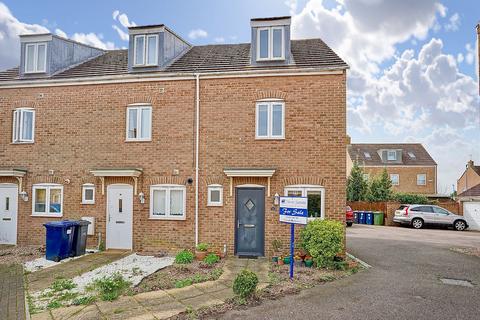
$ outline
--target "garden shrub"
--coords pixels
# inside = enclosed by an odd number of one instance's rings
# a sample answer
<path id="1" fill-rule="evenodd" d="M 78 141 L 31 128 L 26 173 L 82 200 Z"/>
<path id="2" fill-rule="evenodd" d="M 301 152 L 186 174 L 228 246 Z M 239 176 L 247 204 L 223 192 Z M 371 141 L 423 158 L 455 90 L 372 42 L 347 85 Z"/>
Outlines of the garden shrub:
<path id="1" fill-rule="evenodd" d="M 216 254 L 212 253 L 210 253 L 204 258 L 203 262 L 210 266 L 211 266 L 218 262 L 220 259 Z"/>
<path id="2" fill-rule="evenodd" d="M 72 279 L 68 279 L 58 278 L 52 283 L 51 287 L 50 287 L 52 291 L 56 292 L 65 290 L 69 290 L 75 288 L 76 286 Z"/>
<path id="3" fill-rule="evenodd" d="M 430 204 L 429 200 L 426 196 L 417 194 L 399 193 L 395 193 L 393 199 L 403 204 Z"/>
<path id="4" fill-rule="evenodd" d="M 116 299 L 127 290 L 130 286 L 130 282 L 125 280 L 120 273 L 116 273 L 111 276 L 101 278 L 96 280 L 90 285 L 87 287 L 90 289 L 96 290 L 99 294 L 101 300 L 106 301 L 112 301 Z"/>
<path id="5" fill-rule="evenodd" d="M 202 251 L 204 252 L 208 250 L 209 246 L 209 244 L 205 243 L 201 243 L 197 244 L 196 248 L 198 251 Z"/>
<path id="6" fill-rule="evenodd" d="M 340 222 L 329 220 L 314 220 L 309 222 L 301 232 L 301 239 L 303 248 L 311 255 L 313 260 L 319 268 L 324 267 L 329 267 L 333 266 L 335 256 L 343 250 L 344 227 Z"/>
<path id="7" fill-rule="evenodd" d="M 180 264 L 189 264 L 193 262 L 194 258 L 194 254 L 188 250 L 182 250 L 176 255 L 175 259 L 175 263 Z"/>
<path id="8" fill-rule="evenodd" d="M 237 275 L 234 281 L 233 286 L 233 292 L 238 296 L 243 299 L 244 299 L 252 295 L 256 290 L 258 282 L 258 278 L 256 274 L 250 270 L 244 269 Z"/>

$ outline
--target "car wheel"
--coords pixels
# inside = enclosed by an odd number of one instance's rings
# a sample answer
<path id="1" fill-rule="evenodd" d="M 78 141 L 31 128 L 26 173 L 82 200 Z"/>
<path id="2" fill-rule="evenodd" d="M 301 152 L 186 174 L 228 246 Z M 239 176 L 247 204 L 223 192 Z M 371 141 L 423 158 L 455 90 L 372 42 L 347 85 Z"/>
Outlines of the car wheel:
<path id="1" fill-rule="evenodd" d="M 346 223 L 348 227 L 351 227 L 353 224 L 353 222 L 348 222 Z"/>
<path id="2" fill-rule="evenodd" d="M 417 229 L 421 229 L 422 228 L 424 223 L 422 219 L 416 218 L 412 220 L 412 224 L 413 228 Z"/>
<path id="3" fill-rule="evenodd" d="M 466 223 L 463 221 L 461 220 L 459 220 L 454 223 L 454 229 L 457 231 L 464 231 L 466 228 Z"/>

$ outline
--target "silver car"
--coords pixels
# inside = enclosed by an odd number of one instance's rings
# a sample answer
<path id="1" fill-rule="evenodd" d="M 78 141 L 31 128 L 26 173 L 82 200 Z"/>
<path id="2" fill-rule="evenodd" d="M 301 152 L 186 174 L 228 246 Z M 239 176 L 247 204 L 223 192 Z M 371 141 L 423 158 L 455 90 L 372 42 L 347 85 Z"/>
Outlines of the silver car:
<path id="1" fill-rule="evenodd" d="M 462 231 L 468 228 L 468 225 L 463 216 L 457 215 L 445 209 L 435 205 L 427 205 L 414 204 L 410 205 L 402 205 L 395 211 L 395 215 L 393 221 L 398 223 L 410 225 L 415 229 L 419 229 L 426 225 L 432 225 L 448 227 L 452 227 L 458 231 Z"/>

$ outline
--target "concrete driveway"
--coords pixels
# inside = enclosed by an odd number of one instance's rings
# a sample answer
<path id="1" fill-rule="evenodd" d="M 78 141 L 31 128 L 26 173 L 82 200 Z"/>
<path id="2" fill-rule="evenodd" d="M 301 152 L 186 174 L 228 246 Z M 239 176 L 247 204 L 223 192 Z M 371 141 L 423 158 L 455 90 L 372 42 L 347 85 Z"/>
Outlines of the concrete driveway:
<path id="1" fill-rule="evenodd" d="M 450 230 L 432 229 L 415 230 L 408 228 L 382 227 L 356 225 L 347 229 L 347 247 L 349 252 L 370 264 L 372 268 L 347 278 L 303 291 L 298 295 L 285 297 L 279 300 L 266 302 L 259 306 L 240 311 L 233 311 L 224 315 L 224 319 L 450 319 L 480 319 L 480 258 L 452 251 L 451 247 L 480 247 L 480 232 L 458 232 Z M 444 284 L 439 280 L 442 278 L 467 280 L 473 283 L 472 287 Z"/>

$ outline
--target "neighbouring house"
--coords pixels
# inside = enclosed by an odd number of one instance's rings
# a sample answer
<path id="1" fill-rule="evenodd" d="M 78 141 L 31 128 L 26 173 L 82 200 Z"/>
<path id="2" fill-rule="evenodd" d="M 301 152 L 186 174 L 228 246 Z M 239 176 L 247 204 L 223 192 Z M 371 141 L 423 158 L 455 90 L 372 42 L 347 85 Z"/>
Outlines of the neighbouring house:
<path id="1" fill-rule="evenodd" d="M 465 170 L 457 182 L 457 198 L 463 211 L 464 216 L 471 229 L 476 230 L 480 230 L 480 166 L 476 166 L 473 160 L 469 160 Z"/>
<path id="2" fill-rule="evenodd" d="M 433 195 L 437 193 L 437 164 L 423 146 L 417 143 L 406 143 L 404 144 L 349 144 L 347 148 L 348 153 L 347 162 L 347 173 L 349 173 L 355 161 L 363 168 L 365 180 L 368 180 L 381 174 L 385 168 L 392 182 L 393 190 L 397 192 L 414 193 L 428 195 Z"/>
<path id="3" fill-rule="evenodd" d="M 290 227 L 279 222 L 278 199 L 280 195 L 306 196 L 311 200 L 309 211 L 311 218 L 345 220 L 346 167 L 338 164 L 345 163 L 346 111 L 346 64 L 320 39 L 291 40 L 290 17 L 251 19 L 251 43 L 193 46 L 165 25 L 154 25 L 129 27 L 129 49 L 105 51 L 50 34 L 21 35 L 20 67 L 0 73 L 0 215 L 0 243 L 44 244 L 44 223 L 55 220 L 87 218 L 90 222 L 88 245 L 105 242 L 107 248 L 174 251 L 203 241 L 231 254 L 261 256 L 270 254 L 272 240 L 281 239 L 287 251 Z"/>

